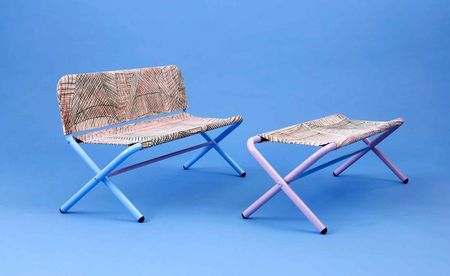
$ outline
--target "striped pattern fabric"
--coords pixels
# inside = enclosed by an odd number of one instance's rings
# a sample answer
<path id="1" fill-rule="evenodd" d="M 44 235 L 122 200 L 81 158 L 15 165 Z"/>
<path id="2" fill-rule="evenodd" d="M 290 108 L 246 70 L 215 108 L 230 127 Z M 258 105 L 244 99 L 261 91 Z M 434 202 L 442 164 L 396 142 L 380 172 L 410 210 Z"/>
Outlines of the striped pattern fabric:
<path id="1" fill-rule="evenodd" d="M 184 81 L 180 71 L 176 66 L 162 66 L 158 67 L 80 74 L 74 74 L 63 76 L 59 81 L 57 87 L 57 93 L 64 133 L 68 134 L 107 126 L 165 113 L 188 109 Z"/>
<path id="2" fill-rule="evenodd" d="M 236 116 L 224 119 L 208 118 L 195 117 L 185 112 L 177 114 L 150 120 L 129 124 L 122 126 L 91 132 L 75 136 L 75 138 L 84 143 L 97 144 L 130 145 L 138 143 L 142 143 L 142 147 L 150 147 L 210 130 L 222 127 L 243 121 L 242 116 Z"/>
<path id="3" fill-rule="evenodd" d="M 293 144 L 298 144 L 314 146 L 324 146 L 331 143 L 335 143 L 338 148 L 356 142 L 393 127 L 402 125 L 405 121 L 400 118 L 385 122 L 377 121 L 352 120 L 341 114 L 336 114 L 299 124 L 276 130 L 258 135 L 264 140 L 274 142 Z"/>

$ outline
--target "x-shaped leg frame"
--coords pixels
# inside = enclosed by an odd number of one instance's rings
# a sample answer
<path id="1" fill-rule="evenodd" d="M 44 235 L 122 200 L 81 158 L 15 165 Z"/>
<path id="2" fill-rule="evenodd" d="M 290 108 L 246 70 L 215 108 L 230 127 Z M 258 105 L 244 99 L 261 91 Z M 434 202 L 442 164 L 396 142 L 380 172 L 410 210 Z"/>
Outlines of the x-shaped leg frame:
<path id="1" fill-rule="evenodd" d="M 67 136 L 67 141 L 80 156 L 91 168 L 96 174 L 96 175 L 68 200 L 61 206 L 60 211 L 62 213 L 66 213 L 83 197 L 102 181 L 105 185 L 116 197 L 129 211 L 133 216 L 140 223 L 144 221 L 144 217 L 142 214 L 128 199 L 111 181 L 108 177 L 108 175 L 131 155 L 142 149 L 142 145 L 140 143 L 132 145 L 126 149 L 110 162 L 107 166 L 102 169 L 100 169 L 81 147 L 71 135 Z"/>
<path id="2" fill-rule="evenodd" d="M 390 161 L 376 146 L 395 131 L 399 127 L 394 127 L 384 132 L 372 141 L 367 138 L 363 139 L 363 141 L 368 147 L 363 151 L 355 155 L 348 160 L 336 169 L 333 173 L 334 176 L 338 176 L 340 174 L 353 164 L 368 152 L 373 151 L 391 170 L 404 184 L 408 183 L 408 177 L 402 173 L 395 165 L 395 164 Z"/>
<path id="3" fill-rule="evenodd" d="M 245 171 L 225 152 L 221 148 L 218 143 L 234 130 L 241 123 L 236 123 L 227 128 L 217 137 L 213 139 L 205 133 L 200 133 L 207 142 L 164 155 L 122 168 L 116 170 L 117 167 L 133 154 L 142 149 L 142 145 L 140 143 L 130 146 L 115 158 L 104 168 L 100 169 L 81 147 L 72 135 L 67 136 L 67 141 L 80 156 L 91 168 L 97 174 L 68 200 L 61 206 L 60 211 L 62 213 L 68 212 L 75 204 L 102 181 L 106 186 L 119 200 L 129 211 L 138 222 L 144 222 L 144 217 L 142 214 L 110 180 L 109 177 L 124 173 L 174 156 L 201 148 L 205 148 L 201 152 L 183 167 L 187 169 L 211 149 L 214 148 L 236 171 L 242 177 L 246 175 Z"/>
<path id="4" fill-rule="evenodd" d="M 288 196 L 291 200 L 310 221 L 320 232 L 322 234 L 326 234 L 327 229 L 317 217 L 292 189 L 288 184 L 304 172 L 326 154 L 336 149 L 336 145 L 334 143 L 326 145 L 317 151 L 283 178 L 277 172 L 255 147 L 255 143 L 260 143 L 263 139 L 258 136 L 253 136 L 246 142 L 250 153 L 275 182 L 276 184 L 246 209 L 245 209 L 241 216 L 246 219 L 281 190 Z"/>
<path id="5" fill-rule="evenodd" d="M 277 172 L 255 147 L 255 144 L 261 142 L 262 138 L 258 136 L 251 137 L 247 142 L 248 149 L 251 154 L 275 182 L 276 184 L 241 213 L 243 218 L 247 219 L 263 205 L 280 191 L 283 191 L 300 210 L 320 232 L 322 234 L 327 234 L 327 228 L 323 224 L 300 198 L 289 186 L 291 182 L 299 178 L 310 174 L 348 158 L 350 159 L 332 173 L 336 176 L 341 173 L 364 155 L 371 150 L 398 176 L 403 183 L 407 183 L 408 179 L 376 146 L 399 127 L 395 127 L 385 131 L 372 141 L 366 138 L 362 140 L 367 144 L 367 147 L 350 154 L 343 156 L 311 169 L 308 169 L 321 158 L 330 152 L 337 149 L 336 144 L 332 143 L 325 146 L 318 150 L 283 178 Z"/>
<path id="6" fill-rule="evenodd" d="M 190 160 L 183 165 L 183 169 L 188 169 L 194 164 L 208 152 L 212 149 L 215 149 L 229 164 L 241 177 L 246 177 L 246 172 L 219 146 L 219 143 L 235 129 L 241 124 L 239 123 L 235 123 L 226 129 L 213 140 L 209 135 L 204 132 L 200 133 L 205 140 L 211 144 L 206 147 Z"/>

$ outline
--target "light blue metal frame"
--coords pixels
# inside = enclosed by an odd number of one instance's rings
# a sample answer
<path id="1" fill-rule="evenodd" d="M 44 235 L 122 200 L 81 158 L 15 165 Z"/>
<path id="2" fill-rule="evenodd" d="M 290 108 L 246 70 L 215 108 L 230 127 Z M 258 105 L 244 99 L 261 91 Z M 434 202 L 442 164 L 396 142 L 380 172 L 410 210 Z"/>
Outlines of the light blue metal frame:
<path id="1" fill-rule="evenodd" d="M 142 214 L 110 180 L 107 175 L 116 168 L 130 156 L 138 151 L 142 149 L 142 145 L 139 143 L 129 147 L 122 152 L 108 164 L 102 171 L 74 139 L 72 135 L 67 135 L 67 141 L 78 154 L 91 168 L 96 174 L 93 178 L 60 207 L 60 212 L 64 213 L 68 211 L 83 197 L 96 186 L 99 182 L 103 182 L 106 186 L 119 200 L 129 211 L 138 222 L 144 222 L 144 217 Z"/>
<path id="2" fill-rule="evenodd" d="M 96 174 L 92 179 L 87 182 L 84 186 L 63 204 L 60 209 L 60 213 L 66 213 L 82 198 L 101 182 L 102 182 L 128 210 L 137 221 L 141 223 L 145 220 L 144 216 L 118 188 L 111 182 L 110 177 L 118 174 L 144 166 L 181 154 L 203 147 L 205 148 L 196 156 L 183 166 L 186 170 L 207 153 L 210 149 L 214 148 L 232 167 L 242 178 L 246 175 L 245 171 L 226 153 L 222 150 L 218 143 L 234 130 L 241 122 L 232 125 L 226 129 L 214 139 L 210 138 L 205 132 L 200 133 L 207 142 L 158 157 L 142 162 L 121 169 L 115 170 L 121 164 L 129 157 L 135 153 L 143 149 L 142 144 L 138 143 L 130 146 L 123 151 L 101 170 L 82 148 L 72 135 L 67 135 L 66 139 L 69 144 L 77 153 L 89 166 Z"/>
<path id="3" fill-rule="evenodd" d="M 224 152 L 218 144 L 235 129 L 242 123 L 240 122 L 232 125 L 225 130 L 219 135 L 214 139 L 213 139 L 208 135 L 204 132 L 200 133 L 205 140 L 211 143 L 211 145 L 207 146 L 200 152 L 190 160 L 183 165 L 183 169 L 188 169 L 213 148 L 223 157 L 238 174 L 242 177 L 246 177 L 246 172 L 237 164 L 232 159 L 228 154 Z"/>

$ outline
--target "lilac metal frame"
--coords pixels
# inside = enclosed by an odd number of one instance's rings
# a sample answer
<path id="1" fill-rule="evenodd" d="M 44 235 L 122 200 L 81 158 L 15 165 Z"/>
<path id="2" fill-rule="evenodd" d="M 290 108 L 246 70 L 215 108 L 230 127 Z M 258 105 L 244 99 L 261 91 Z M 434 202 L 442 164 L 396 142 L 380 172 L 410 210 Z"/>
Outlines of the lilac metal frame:
<path id="1" fill-rule="evenodd" d="M 336 144 L 333 143 L 325 145 L 310 156 L 302 163 L 283 178 L 280 175 L 255 147 L 255 144 L 263 142 L 261 136 L 254 136 L 248 139 L 247 146 L 250 153 L 275 182 L 276 184 L 248 207 L 243 211 L 242 216 L 245 220 L 248 218 L 262 206 L 280 191 L 283 191 L 317 229 L 322 234 L 327 234 L 327 228 L 291 188 L 289 184 L 295 180 L 325 168 L 343 160 L 350 158 L 346 162 L 337 168 L 332 174 L 337 176 L 363 156 L 369 151 L 373 151 L 394 173 L 403 183 L 407 183 L 408 179 L 376 146 L 382 141 L 395 131 L 399 127 L 394 127 L 382 133 L 371 142 L 367 137 L 363 141 L 367 147 L 346 155 L 340 157 L 319 166 L 309 169 L 311 166 L 328 153 L 337 149 Z"/>
<path id="2" fill-rule="evenodd" d="M 123 151 L 106 166 L 101 170 L 81 147 L 76 139 L 71 135 L 66 136 L 67 141 L 78 154 L 91 168 L 97 174 L 61 206 L 60 213 L 66 213 L 82 198 L 101 182 L 103 183 L 129 211 L 136 220 L 141 223 L 145 220 L 144 216 L 118 188 L 111 182 L 110 177 L 114 176 L 157 162 L 185 153 L 201 148 L 205 148 L 187 164 L 190 166 L 183 165 L 186 170 L 202 157 L 213 147 L 231 166 L 242 178 L 246 175 L 245 171 L 236 164 L 231 158 L 218 144 L 222 140 L 234 130 L 242 122 L 238 122 L 228 127 L 213 140 L 204 132 L 200 134 L 205 138 L 206 142 L 164 155 L 125 167 L 120 169 L 115 169 L 129 157 L 135 153 L 143 149 L 140 143 L 134 144 Z"/>

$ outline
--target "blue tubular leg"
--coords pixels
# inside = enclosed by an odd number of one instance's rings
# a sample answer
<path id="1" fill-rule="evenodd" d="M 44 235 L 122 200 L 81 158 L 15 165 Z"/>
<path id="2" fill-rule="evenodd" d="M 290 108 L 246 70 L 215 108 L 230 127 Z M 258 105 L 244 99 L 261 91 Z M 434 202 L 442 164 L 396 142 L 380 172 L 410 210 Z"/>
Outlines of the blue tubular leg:
<path id="1" fill-rule="evenodd" d="M 241 177 L 244 177 L 246 174 L 244 170 L 233 160 L 232 159 L 227 153 L 225 153 L 217 143 L 205 133 L 201 133 L 202 136 L 209 142 L 213 142 L 212 146 L 233 168 Z"/>
<path id="2" fill-rule="evenodd" d="M 317 166 L 313 168 L 309 169 L 292 179 L 291 182 L 293 182 L 293 181 L 311 174 L 321 170 L 330 166 L 334 164 L 349 158 L 355 155 L 368 150 L 368 147 L 366 147 L 351 153 L 344 155 L 332 160 L 325 163 Z"/>
<path id="3" fill-rule="evenodd" d="M 195 156 L 190 160 L 183 165 L 183 167 L 184 169 L 188 169 L 202 157 L 209 151 L 213 148 L 212 144 L 211 146 L 206 147 L 203 149 Z M 236 128 L 242 123 L 237 123 L 232 125 L 226 129 L 218 136 L 214 139 L 215 144 L 216 143 L 218 143 L 222 140 L 228 135 Z"/>
<path id="4" fill-rule="evenodd" d="M 242 123 L 239 122 L 232 125 L 226 129 L 218 136 L 213 140 L 209 136 L 204 133 L 200 134 L 208 141 L 215 143 L 203 149 L 195 156 L 190 160 L 183 165 L 183 169 L 188 169 L 202 157 L 213 148 L 217 149 L 218 147 L 219 149 L 218 152 L 223 156 L 226 161 L 229 162 L 232 167 L 238 172 L 240 176 L 245 176 L 245 171 L 244 171 L 217 145 L 220 142 Z M 219 152 L 220 149 L 222 153 Z"/>
<path id="5" fill-rule="evenodd" d="M 103 181 L 106 186 L 130 212 L 138 222 L 143 222 L 144 216 L 139 211 L 113 183 L 109 179 L 107 175 L 121 164 L 123 161 L 136 152 L 142 149 L 142 144 L 136 144 L 129 147 L 112 160 L 104 169 L 100 169 L 73 138 L 72 136 L 68 136 L 67 141 L 80 156 L 91 168 L 96 174 L 96 175 L 65 203 L 64 203 L 60 209 L 61 213 L 67 212 L 72 207 L 84 196 L 100 182 Z"/>

